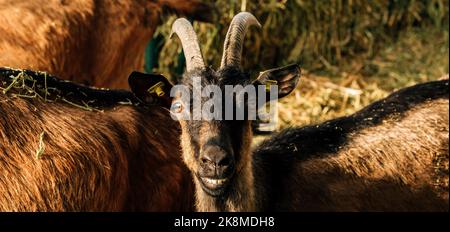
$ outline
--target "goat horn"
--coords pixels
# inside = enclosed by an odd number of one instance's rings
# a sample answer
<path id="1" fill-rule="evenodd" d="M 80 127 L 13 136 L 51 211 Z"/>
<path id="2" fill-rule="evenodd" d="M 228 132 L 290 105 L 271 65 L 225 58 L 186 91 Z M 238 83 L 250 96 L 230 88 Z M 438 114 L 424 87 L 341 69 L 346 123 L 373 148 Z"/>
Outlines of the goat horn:
<path id="1" fill-rule="evenodd" d="M 249 26 L 254 25 L 261 27 L 260 23 L 257 20 L 251 13 L 246 12 L 242 12 L 234 16 L 227 32 L 224 44 L 224 50 L 221 62 L 221 68 L 228 66 L 241 67 L 241 60 L 243 44 L 243 40 Z"/>
<path id="2" fill-rule="evenodd" d="M 179 18 L 173 23 L 172 28 L 171 37 L 175 32 L 180 39 L 183 48 L 186 61 L 186 68 L 188 72 L 197 69 L 205 69 L 205 67 L 198 41 L 196 34 L 191 24 L 187 19 L 183 18 Z"/>

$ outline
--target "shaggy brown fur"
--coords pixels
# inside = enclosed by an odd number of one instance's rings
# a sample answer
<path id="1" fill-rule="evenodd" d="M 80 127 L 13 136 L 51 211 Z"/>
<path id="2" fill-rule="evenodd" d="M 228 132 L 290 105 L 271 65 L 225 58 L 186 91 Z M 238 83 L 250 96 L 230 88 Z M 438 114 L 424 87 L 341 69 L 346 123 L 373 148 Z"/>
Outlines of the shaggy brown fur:
<path id="1" fill-rule="evenodd" d="M 318 125 L 286 130 L 261 144 L 253 154 L 253 173 L 256 178 L 254 185 L 258 209 L 263 210 L 338 211 L 448 211 L 448 196 L 449 96 L 449 80 L 445 80 L 421 84 L 400 90 L 352 115 L 323 123 Z M 247 192 L 244 188 L 235 191 Z M 241 173 L 242 179 L 247 174 Z"/>
<path id="2" fill-rule="evenodd" d="M 263 142 L 249 157 L 253 162 L 244 162 L 245 167 L 238 171 L 228 193 L 219 197 L 212 197 L 196 185 L 197 210 L 202 211 L 391 211 L 448 211 L 448 200 L 449 125 L 449 81 L 445 80 L 421 84 L 400 90 L 352 115 L 312 126 L 288 129 Z M 193 159 L 188 162 L 188 167 L 195 173 L 194 165 L 197 161 Z M 246 135 L 244 139 L 251 139 L 251 135 Z M 193 156 L 185 151 L 184 156 Z M 182 138 L 182 142 L 190 140 Z M 189 145 L 185 144 L 183 150 Z"/>
<path id="3" fill-rule="evenodd" d="M 433 210 L 448 211 L 448 118 L 449 80 L 443 80 L 421 84 L 400 90 L 354 114 L 317 125 L 287 130 L 265 142 L 252 153 L 250 147 L 252 138 L 249 113 L 245 118 L 237 119 L 235 112 L 239 109 L 250 109 L 252 102 L 265 100 L 262 96 L 278 92 L 278 98 L 286 96 L 296 88 L 300 74 L 300 67 L 295 64 L 264 71 L 254 80 L 242 70 L 240 63 L 244 37 L 248 27 L 252 25 L 260 25 L 254 16 L 247 12 L 242 12 L 233 17 L 224 44 L 224 54 L 220 68 L 216 71 L 204 63 L 192 25 L 185 19 L 177 19 L 171 29 L 180 37 L 187 60 L 187 71 L 178 84 L 184 85 L 184 90 L 176 90 L 172 103 L 172 112 L 180 121 L 182 133 L 181 140 L 184 161 L 192 173 L 196 189 L 197 211 L 313 210 L 336 211 L 390 211 Z M 183 116 L 201 113 L 195 105 L 209 104 L 210 98 L 199 88 L 214 84 L 223 93 L 227 86 L 263 86 L 266 90 L 262 95 L 252 96 L 247 92 L 248 99 L 237 98 L 244 93 L 220 94 L 214 100 L 223 103 L 231 100 L 233 111 L 223 107 L 217 111 L 214 104 L 214 118 L 187 118 Z M 132 90 L 141 99 L 145 99 L 150 93 L 143 77 L 129 77 Z M 279 91 L 275 92 L 270 88 L 275 82 Z M 202 86 L 197 86 L 197 78 Z M 226 117 L 229 112 L 232 118 Z"/>
<path id="4" fill-rule="evenodd" d="M 180 152 L 178 136 L 179 126 L 170 117 L 167 110 L 158 106 L 138 106 L 132 93 L 124 91 L 101 91 L 64 82 L 58 82 L 54 77 L 48 77 L 48 88 L 69 89 L 93 100 L 97 99 L 96 106 L 102 106 L 103 112 L 86 111 L 63 102 L 59 99 L 54 102 L 45 102 L 38 98 L 28 98 L 12 97 L 18 90 L 13 88 L 5 94 L 0 94 L 0 171 L 0 211 L 181 211 L 193 209 L 193 185 L 188 171 L 180 159 Z M 9 75 L 17 75 L 19 71 L 2 69 L 0 73 L 0 85 L 3 89 L 8 85 Z M 35 154 L 43 142 L 43 152 L 38 158 Z M 43 74 L 34 74 L 28 71 L 37 80 L 42 80 Z M 132 105 L 123 105 L 118 102 L 128 102 Z M 45 136 L 40 140 L 41 132 Z"/>
<path id="5" fill-rule="evenodd" d="M 252 137 L 249 117 L 241 119 L 225 117 L 227 108 L 217 111 L 221 117 L 194 119 L 177 116 L 181 123 L 181 143 L 184 161 L 192 173 L 196 189 L 197 211 L 253 211 L 257 210 L 300 211 L 448 211 L 448 183 L 449 79 L 421 84 L 400 90 L 354 114 L 316 125 L 286 130 L 264 142 L 252 154 L 250 147 Z M 171 28 L 180 38 L 188 61 L 187 72 L 180 81 L 187 91 L 175 92 L 180 95 L 172 100 L 172 111 L 174 115 L 197 114 L 196 103 L 207 103 L 211 100 L 195 87 L 198 76 L 202 86 L 214 85 L 223 91 L 226 86 L 250 86 L 261 85 L 266 88 L 274 83 L 278 86 L 278 98 L 284 97 L 294 90 L 300 76 L 300 68 L 295 64 L 262 72 L 254 81 L 240 67 L 243 39 L 248 26 L 259 24 L 254 16 L 247 12 L 241 12 L 233 18 L 224 43 L 224 54 L 220 69 L 216 71 L 204 64 L 193 28 L 186 19 L 177 19 Z M 233 116 L 241 106 L 250 108 L 252 101 L 238 98 L 238 94 L 230 95 L 217 95 L 219 102 L 233 101 Z M 141 78 L 131 78 L 132 88 L 139 98 L 144 99 L 149 94 Z M 262 95 L 257 95 L 255 100 L 261 100 Z M 187 96 L 182 96 L 182 92 L 189 92 Z"/>
<path id="6" fill-rule="evenodd" d="M 47 71 L 65 79 L 92 86 L 114 88 L 128 88 L 126 76 L 134 70 L 140 70 L 143 66 L 143 55 L 146 44 L 150 39 L 160 20 L 161 13 L 166 10 L 189 15 L 196 19 L 203 20 L 211 20 L 212 11 L 209 5 L 193 0 L 159 0 L 155 1 L 147 0 L 120 1 L 98 0 L 79 0 L 75 1 L 67 0 L 0 0 L 0 66 Z"/>

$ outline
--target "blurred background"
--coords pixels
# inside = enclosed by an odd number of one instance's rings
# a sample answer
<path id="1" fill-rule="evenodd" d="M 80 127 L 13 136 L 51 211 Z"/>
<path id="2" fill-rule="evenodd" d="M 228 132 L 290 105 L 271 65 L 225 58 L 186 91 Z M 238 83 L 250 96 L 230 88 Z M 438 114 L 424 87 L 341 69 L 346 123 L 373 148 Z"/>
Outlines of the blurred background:
<path id="1" fill-rule="evenodd" d="M 303 72 L 298 89 L 288 97 L 282 99 L 279 105 L 279 128 L 315 123 L 354 112 L 397 89 L 418 83 L 438 79 L 449 71 L 449 2 L 444 0 L 344 0 L 322 1 L 298 0 L 232 0 L 228 1 L 207 1 L 215 4 L 218 10 L 213 23 L 193 22 L 207 64 L 218 68 L 221 59 L 223 42 L 229 24 L 233 16 L 241 11 L 248 11 L 255 15 L 262 25 L 262 29 L 252 28 L 246 37 L 243 57 L 244 67 L 252 76 L 256 76 L 260 71 L 291 63 L 299 63 Z M 146 59 L 146 70 L 165 74 L 175 79 L 182 73 L 183 62 L 180 43 L 176 37 L 168 39 L 171 25 L 176 16 L 163 16 L 163 25 L 159 26 L 148 47 L 147 56 L 154 51 L 158 51 L 158 60 Z"/>

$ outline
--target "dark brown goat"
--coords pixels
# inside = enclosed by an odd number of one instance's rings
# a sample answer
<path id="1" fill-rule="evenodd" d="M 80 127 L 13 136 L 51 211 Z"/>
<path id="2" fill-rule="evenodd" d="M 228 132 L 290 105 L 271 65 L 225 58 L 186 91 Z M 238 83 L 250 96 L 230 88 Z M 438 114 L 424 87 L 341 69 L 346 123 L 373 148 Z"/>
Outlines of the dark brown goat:
<path id="1" fill-rule="evenodd" d="M 0 66 L 46 71 L 64 79 L 98 87 L 119 88 L 128 89 L 127 76 L 134 70 L 139 70 L 143 68 L 145 46 L 160 23 L 161 13 L 165 11 L 175 12 L 179 14 L 188 15 L 197 20 L 211 20 L 213 10 L 210 5 L 194 0 L 143 0 L 121 1 L 99 0 L 0 0 Z"/>
<path id="2" fill-rule="evenodd" d="M 261 144 L 253 154 L 253 166 L 256 187 L 258 206 L 263 209 L 270 210 L 335 211 L 448 211 L 448 175 L 449 91 L 449 80 L 443 80 L 425 83 L 402 89 L 381 100 L 370 105 L 352 115 L 325 122 L 317 125 L 288 129 Z"/>
<path id="3" fill-rule="evenodd" d="M 184 161 L 192 173 L 196 189 L 196 208 L 200 211 L 256 211 L 261 210 L 304 211 L 448 211 L 448 152 L 449 80 L 421 84 L 400 90 L 352 115 L 312 126 L 287 130 L 265 142 L 253 152 L 249 149 L 252 137 L 249 117 L 242 120 L 233 119 L 193 120 L 179 118 L 182 130 L 181 141 Z M 251 14 L 244 12 L 234 16 L 226 37 L 221 67 L 217 72 L 204 64 L 195 33 L 187 19 L 177 19 L 172 30 L 180 36 L 187 62 L 187 72 L 180 83 L 188 87 L 189 98 L 183 98 L 181 91 L 175 92 L 171 109 L 173 114 L 177 115 L 184 110 L 191 114 L 195 114 L 191 105 L 197 99 L 204 103 L 210 100 L 195 90 L 195 79 L 201 79 L 201 86 L 216 85 L 222 90 L 227 86 L 246 86 L 258 84 L 277 83 L 280 89 L 278 97 L 286 96 L 296 87 L 300 73 L 299 68 L 295 65 L 263 72 L 254 82 L 241 69 L 240 64 L 244 33 L 250 25 L 258 25 L 257 20 Z M 130 82 L 132 90 L 142 99 L 149 95 L 144 80 L 136 78 Z M 226 97 L 222 95 L 218 102 L 227 101 Z M 236 94 L 233 100 L 235 105 L 239 105 Z"/>
<path id="4" fill-rule="evenodd" d="M 0 68 L 0 86 L 5 94 L 0 93 L 0 211 L 179 211 L 192 210 L 194 199 L 193 185 L 188 171 L 180 159 L 180 153 L 177 123 L 170 118 L 167 109 L 156 105 L 142 105 L 131 92 L 123 91 L 99 90 L 61 81 L 44 73 Z"/>

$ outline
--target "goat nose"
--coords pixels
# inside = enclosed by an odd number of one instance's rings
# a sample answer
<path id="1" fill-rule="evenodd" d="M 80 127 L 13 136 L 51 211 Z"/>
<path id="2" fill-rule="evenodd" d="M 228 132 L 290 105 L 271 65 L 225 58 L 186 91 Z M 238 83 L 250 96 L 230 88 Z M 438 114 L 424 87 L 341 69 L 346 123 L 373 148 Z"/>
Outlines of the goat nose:
<path id="1" fill-rule="evenodd" d="M 207 149 L 209 150 L 205 150 L 204 154 L 201 159 L 202 163 L 207 164 L 213 165 L 218 167 L 223 166 L 221 167 L 227 166 L 229 165 L 231 160 L 230 159 L 227 153 L 225 152 L 221 149 Z"/>

